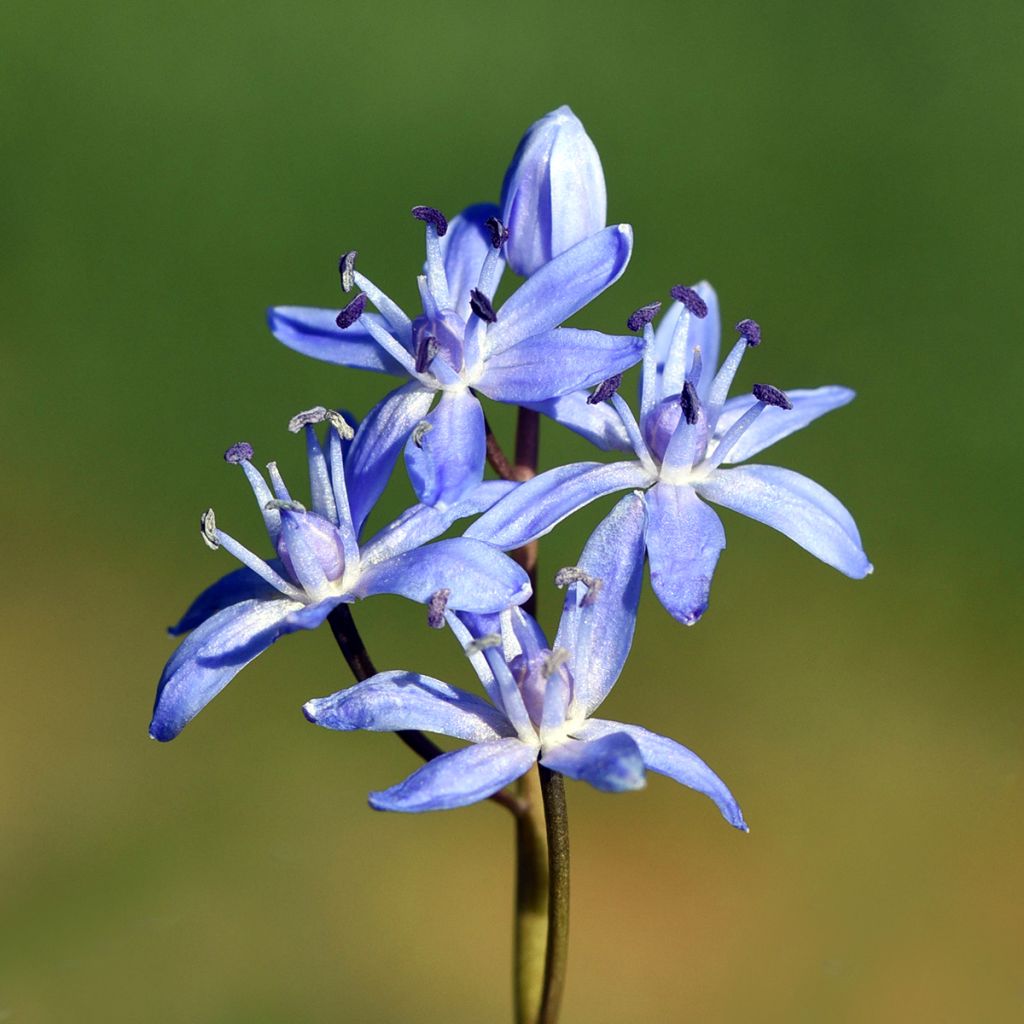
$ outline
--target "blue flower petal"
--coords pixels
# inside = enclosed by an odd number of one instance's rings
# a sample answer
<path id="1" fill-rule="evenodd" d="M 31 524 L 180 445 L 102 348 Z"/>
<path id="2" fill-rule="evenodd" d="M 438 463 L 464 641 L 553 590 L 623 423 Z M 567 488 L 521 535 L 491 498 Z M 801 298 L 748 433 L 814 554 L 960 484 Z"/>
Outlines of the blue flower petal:
<path id="1" fill-rule="evenodd" d="M 354 591 L 360 597 L 380 593 L 398 594 L 426 604 L 437 591 L 449 589 L 448 608 L 480 612 L 496 612 L 525 601 L 531 592 L 529 580 L 524 570 L 507 556 L 481 541 L 453 538 L 405 552 L 377 564 L 365 568 Z"/>
<path id="2" fill-rule="evenodd" d="M 801 429 L 824 414 L 847 404 L 856 396 L 853 390 L 839 386 L 826 386 L 814 389 L 798 389 L 784 392 L 792 404 L 792 410 L 769 405 L 738 440 L 724 460 L 725 464 L 742 462 L 787 436 Z M 728 399 L 724 405 L 715 427 L 715 434 L 720 438 L 753 403 L 753 397 L 748 394 Z"/>
<path id="3" fill-rule="evenodd" d="M 268 325 L 274 336 L 288 347 L 307 356 L 348 367 L 386 373 L 404 377 L 407 371 L 380 347 L 365 327 L 357 323 L 344 330 L 339 329 L 334 321 L 339 310 L 292 306 L 280 306 L 269 309 L 267 315 Z M 386 321 L 377 314 L 363 314 L 364 318 L 372 318 L 385 330 L 389 329 Z"/>
<path id="4" fill-rule="evenodd" d="M 540 760 L 545 767 L 577 780 L 586 781 L 599 790 L 610 792 L 621 792 L 643 788 L 645 784 L 644 762 L 637 743 L 623 730 L 586 741 L 568 739 L 550 749 L 545 749 Z"/>
<path id="5" fill-rule="evenodd" d="M 302 709 L 310 721 L 327 728 L 341 731 L 360 730 L 383 731 L 422 730 L 474 742 L 482 742 L 516 734 L 502 713 L 481 698 L 458 689 L 431 677 L 412 672 L 392 671 L 377 674 L 370 679 L 327 697 L 311 700 Z"/>
<path id="6" fill-rule="evenodd" d="M 646 493 L 649 518 L 647 539 L 652 587 L 663 605 L 673 617 L 687 625 L 692 625 L 702 616 L 707 607 L 712 577 L 720 554 L 726 543 L 725 533 L 718 515 L 688 486 L 676 486 L 661 482 Z"/>
<path id="7" fill-rule="evenodd" d="M 540 402 L 521 403 L 551 418 L 589 441 L 601 450 L 632 451 L 632 445 L 620 418 L 609 403 L 588 404 L 589 393 L 585 391 L 576 391 Z"/>
<path id="8" fill-rule="evenodd" d="M 714 471 L 705 481 L 695 485 L 698 492 L 708 500 L 732 509 L 779 530 L 818 558 L 852 578 L 862 578 L 873 570 L 864 552 L 856 526 L 848 511 L 830 492 L 801 474 L 780 467 L 754 465 Z"/>
<path id="9" fill-rule="evenodd" d="M 726 821 L 738 829 L 748 831 L 738 804 L 720 778 L 696 754 L 674 741 L 638 726 L 592 718 L 574 733 L 577 738 L 590 740 L 625 732 L 633 739 L 639 748 L 646 768 L 664 775 L 710 797 L 718 807 Z"/>
<path id="10" fill-rule="evenodd" d="M 595 385 L 639 362 L 643 354 L 643 339 L 635 335 L 613 336 L 594 331 L 558 328 L 523 339 L 488 358 L 483 375 L 475 385 L 480 392 L 497 401 L 521 403 L 541 401 Z"/>
<path id="11" fill-rule="evenodd" d="M 401 783 L 385 791 L 370 793 L 369 805 L 378 810 L 413 812 L 449 809 L 465 806 L 489 797 L 528 771 L 537 760 L 537 749 L 516 738 L 503 738 L 470 746 L 438 757 L 424 765 Z"/>
<path id="12" fill-rule="evenodd" d="M 190 720 L 216 696 L 241 669 L 282 635 L 292 630 L 287 621 L 289 615 L 303 607 L 299 602 L 279 598 L 272 600 L 248 599 L 217 612 L 188 635 L 169 660 L 159 681 L 150 732 L 152 738 L 163 741 L 174 739 Z"/>
<path id="13" fill-rule="evenodd" d="M 423 419 L 431 425 L 429 430 L 408 440 L 405 447 L 405 461 L 411 482 L 420 502 L 427 505 L 456 503 L 482 482 L 486 455 L 486 439 L 483 410 L 479 401 L 469 390 L 442 393 L 439 403 Z"/>
<path id="14" fill-rule="evenodd" d="M 550 470 L 522 484 L 499 502 L 468 529 L 464 536 L 478 538 L 503 549 L 512 549 L 546 534 L 556 525 L 581 507 L 602 496 L 618 490 L 650 486 L 653 477 L 637 462 L 579 463 Z"/>
<path id="15" fill-rule="evenodd" d="M 167 629 L 172 636 L 177 636 L 195 629 L 213 614 L 249 598 L 261 599 L 279 597 L 281 592 L 246 566 L 244 566 L 229 573 L 202 591 L 191 604 L 177 624 Z M 283 573 L 283 566 L 279 559 L 268 559 L 267 564 L 278 574 Z"/>
<path id="16" fill-rule="evenodd" d="M 488 333 L 488 344 L 492 354 L 500 352 L 527 338 L 546 333 L 559 325 L 586 305 L 618 279 L 627 267 L 632 247 L 632 229 L 627 225 L 617 225 L 605 229 L 577 244 L 539 269 L 511 295 L 497 312 L 497 321 Z"/>
<path id="17" fill-rule="evenodd" d="M 483 203 L 468 207 L 449 222 L 447 233 L 439 240 L 447 279 L 451 306 L 463 320 L 468 320 L 471 312 L 470 303 L 470 291 L 478 286 L 479 278 L 485 259 L 492 247 L 490 231 L 484 225 L 489 218 L 500 217 L 500 210 L 493 204 Z"/>

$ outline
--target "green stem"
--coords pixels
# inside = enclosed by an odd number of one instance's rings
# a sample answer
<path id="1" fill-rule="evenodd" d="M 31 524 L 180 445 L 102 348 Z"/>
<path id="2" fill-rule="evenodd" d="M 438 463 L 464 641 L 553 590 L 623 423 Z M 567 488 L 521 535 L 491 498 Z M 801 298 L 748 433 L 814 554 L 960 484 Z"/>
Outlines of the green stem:
<path id="1" fill-rule="evenodd" d="M 539 771 L 547 838 L 549 887 L 548 892 L 548 933 L 542 998 L 537 1024 L 557 1024 L 565 981 L 568 955 L 569 903 L 569 846 L 568 823 L 563 776 L 539 765 Z"/>
<path id="2" fill-rule="evenodd" d="M 514 981 L 515 1017 L 517 1024 L 535 1024 L 543 993 L 548 925 L 548 855 L 539 774 L 535 769 L 520 778 L 518 793 L 523 811 L 516 819 L 516 863 Z"/>

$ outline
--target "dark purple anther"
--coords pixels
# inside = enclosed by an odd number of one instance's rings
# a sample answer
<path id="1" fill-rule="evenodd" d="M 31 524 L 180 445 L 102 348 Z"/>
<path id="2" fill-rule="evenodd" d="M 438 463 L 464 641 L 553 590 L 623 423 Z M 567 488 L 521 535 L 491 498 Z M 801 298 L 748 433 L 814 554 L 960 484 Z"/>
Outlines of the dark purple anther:
<path id="1" fill-rule="evenodd" d="M 622 378 L 622 374 L 616 374 L 600 383 L 596 389 L 587 399 L 587 404 L 594 405 L 604 402 L 611 398 L 617 391 L 621 384 Z"/>
<path id="2" fill-rule="evenodd" d="M 686 380 L 680 394 L 680 405 L 687 424 L 692 425 L 697 423 L 700 406 L 700 402 L 696 389 L 690 380 Z"/>
<path id="3" fill-rule="evenodd" d="M 788 410 L 792 409 L 792 403 L 783 391 L 767 384 L 755 384 L 752 389 L 754 397 L 759 401 L 769 405 Z"/>
<path id="4" fill-rule="evenodd" d="M 655 318 L 660 311 L 662 303 L 658 301 L 641 307 L 634 311 L 629 317 L 626 322 L 628 330 L 636 332 L 640 331 Z"/>
<path id="5" fill-rule="evenodd" d="M 438 237 L 442 237 L 446 234 L 448 227 L 448 223 L 444 215 L 438 209 L 428 206 L 420 205 L 412 208 L 412 215 L 417 219 L 433 225 L 435 227 Z"/>
<path id="6" fill-rule="evenodd" d="M 353 299 L 336 317 L 336 323 L 339 328 L 343 330 L 348 328 L 358 320 L 363 313 L 365 308 L 367 299 L 365 293 L 359 293 Z"/>
<path id="7" fill-rule="evenodd" d="M 694 289 L 681 285 L 671 287 L 670 293 L 672 298 L 680 302 L 691 314 L 700 319 L 706 317 L 708 310 L 706 303 Z"/>
<path id="8" fill-rule="evenodd" d="M 445 623 L 445 612 L 451 591 L 447 588 L 442 588 L 433 594 L 430 599 L 428 605 L 428 624 L 431 628 L 440 629 L 444 627 Z"/>
<path id="9" fill-rule="evenodd" d="M 225 461 L 232 464 L 237 464 L 246 461 L 250 461 L 253 456 L 253 448 L 248 442 L 238 442 L 230 447 L 224 454 Z"/>
<path id="10" fill-rule="evenodd" d="M 747 343 L 748 347 L 756 347 L 762 342 L 761 329 L 758 323 L 751 319 L 744 319 L 736 324 L 735 328 L 738 333 Z"/>
<path id="11" fill-rule="evenodd" d="M 492 247 L 499 250 L 509 237 L 509 231 L 502 221 L 496 217 L 490 217 L 485 222 L 485 226 L 490 233 Z"/>
<path id="12" fill-rule="evenodd" d="M 423 332 L 418 339 L 415 352 L 415 361 L 414 368 L 417 373 L 424 373 L 437 353 L 439 348 L 436 338 Z"/>
<path id="13" fill-rule="evenodd" d="M 348 293 L 354 288 L 354 272 L 355 262 L 358 254 L 355 250 L 344 253 L 339 259 L 338 266 L 342 291 Z"/>
<path id="14" fill-rule="evenodd" d="M 470 293 L 470 305 L 474 314 L 482 320 L 488 323 L 496 323 L 497 317 L 490 300 L 485 294 L 478 289 L 473 288 Z"/>

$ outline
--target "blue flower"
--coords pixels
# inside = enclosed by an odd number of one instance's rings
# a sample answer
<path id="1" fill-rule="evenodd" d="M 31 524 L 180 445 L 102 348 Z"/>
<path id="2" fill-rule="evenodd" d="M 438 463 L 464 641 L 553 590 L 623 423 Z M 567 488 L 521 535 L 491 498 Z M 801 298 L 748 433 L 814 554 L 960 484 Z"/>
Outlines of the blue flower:
<path id="1" fill-rule="evenodd" d="M 459 502 L 482 481 L 486 451 L 484 414 L 475 392 L 498 401 L 519 404 L 542 402 L 592 385 L 635 364 L 642 357 L 642 339 L 558 326 L 616 281 L 628 265 L 633 234 L 627 225 L 610 226 L 573 246 L 533 274 L 496 311 L 491 303 L 504 267 L 501 251 L 508 237 L 495 206 L 471 206 L 449 224 L 437 210 L 418 206 L 413 213 L 426 223 L 426 272 L 418 279 L 423 311 L 413 320 L 356 269 L 354 252 L 341 260 L 342 287 L 362 289 L 342 312 L 300 307 L 278 307 L 269 311 L 269 326 L 276 337 L 294 350 L 337 364 L 405 376 L 409 381 L 387 396 L 367 416 L 364 451 L 358 445 L 352 455 L 357 470 L 365 461 L 390 469 L 404 444 L 411 478 L 422 503 Z M 387 475 L 375 470 L 364 496 L 372 503 L 382 490 Z M 425 493 L 422 462 L 433 460 L 432 493 Z M 431 430 L 414 445 L 409 434 L 423 421 Z M 367 298 L 379 312 L 365 312 Z"/>
<path id="2" fill-rule="evenodd" d="M 211 548 L 224 548 L 244 564 L 200 594 L 171 634 L 190 633 L 169 660 L 159 681 L 150 735 L 157 740 L 171 740 L 247 664 L 283 634 L 319 626 L 336 606 L 379 593 L 398 594 L 429 605 L 433 626 L 445 608 L 492 613 L 525 600 L 531 592 L 526 573 L 510 559 L 482 542 L 457 538 L 419 547 L 446 529 L 444 514 L 404 516 L 361 545 L 350 508 L 344 444 L 353 434 L 340 415 L 319 407 L 292 419 L 291 430 L 306 430 L 312 509 L 293 500 L 273 462 L 268 465 L 271 488 L 252 463 L 252 447 L 239 442 L 226 452 L 226 461 L 241 466 L 255 494 L 276 558 L 263 560 L 218 527 L 212 509 L 201 516 L 202 537 Z M 314 424 L 326 419 L 331 423 L 325 452 L 315 434 Z"/>
<path id="3" fill-rule="evenodd" d="M 518 275 L 529 276 L 573 245 L 605 228 L 607 203 L 604 176 L 597 150 L 579 120 L 568 106 L 562 106 L 534 123 L 522 138 L 504 179 L 501 202 L 503 220 L 509 231 L 506 254 L 509 265 Z"/>
<path id="4" fill-rule="evenodd" d="M 724 506 L 778 529 L 821 560 L 856 579 L 872 571 L 851 515 L 831 493 L 802 475 L 783 468 L 760 465 L 721 468 L 746 459 L 854 397 L 851 390 L 834 386 L 784 393 L 768 385 L 755 385 L 753 396 L 726 397 L 745 350 L 760 343 L 760 327 L 749 319 L 737 325 L 740 338 L 717 371 L 719 319 L 716 295 L 708 284 L 692 289 L 678 286 L 671 291 L 676 300 L 654 332 L 650 324 L 661 304 L 640 309 L 629 318 L 630 329 L 643 330 L 646 341 L 641 388 L 641 413 L 639 425 L 611 381 L 592 396 L 574 395 L 549 404 L 546 411 L 603 448 L 631 451 L 635 459 L 607 464 L 588 462 L 553 469 L 518 487 L 475 522 L 465 533 L 509 550 L 547 533 L 561 520 L 598 497 L 626 488 L 644 489 L 649 519 L 647 546 L 653 588 L 666 609 L 678 620 L 692 625 L 706 610 L 712 576 L 726 537 L 720 520 L 707 501 Z"/>
<path id="5" fill-rule="evenodd" d="M 578 567 L 561 571 L 558 582 L 569 587 L 555 642 L 550 649 L 536 622 L 517 608 L 494 616 L 448 616 L 488 694 L 490 702 L 425 675 L 409 672 L 384 672 L 347 690 L 306 703 L 305 714 L 314 723 L 337 730 L 424 730 L 469 741 L 470 746 L 436 757 L 393 788 L 369 795 L 375 809 L 414 812 L 453 808 L 485 799 L 530 769 L 537 761 L 555 771 L 613 793 L 643 787 L 646 769 L 659 772 L 711 797 L 730 825 L 747 830 L 740 809 L 722 781 L 699 757 L 672 740 L 639 727 L 592 717 L 619 677 L 631 645 L 641 585 L 646 512 L 642 498 L 632 495 L 623 498 L 587 543 Z M 501 636 L 490 635 L 497 625 Z"/>

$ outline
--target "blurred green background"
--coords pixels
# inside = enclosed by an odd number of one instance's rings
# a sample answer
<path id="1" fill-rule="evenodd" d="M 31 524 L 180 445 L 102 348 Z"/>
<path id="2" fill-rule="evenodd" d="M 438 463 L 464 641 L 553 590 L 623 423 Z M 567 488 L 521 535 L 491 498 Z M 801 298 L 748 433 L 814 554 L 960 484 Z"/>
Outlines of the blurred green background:
<path id="1" fill-rule="evenodd" d="M 415 767 L 396 739 L 312 729 L 297 709 L 349 679 L 327 630 L 284 642 L 259 659 L 170 746 L 145 735 L 156 678 L 173 645 L 163 632 L 201 586 L 232 565 L 196 537 L 197 513 L 212 503 L 228 531 L 255 545 L 262 534 L 249 491 L 220 453 L 241 437 L 300 481 L 303 446 L 283 429 L 294 411 L 322 401 L 366 412 L 388 381 L 308 361 L 273 342 L 262 321 L 269 303 L 338 304 L 336 255 L 358 247 L 363 271 L 410 304 L 423 240 L 407 209 L 424 201 L 448 211 L 495 196 L 519 135 L 534 118 L 566 101 L 580 114 L 604 158 L 612 220 L 634 224 L 637 250 L 627 275 L 579 320 L 609 330 L 676 281 L 713 280 L 728 323 L 754 315 L 767 336 L 738 383 L 850 384 L 859 399 L 762 457 L 805 472 L 838 494 L 855 514 L 877 573 L 861 584 L 848 581 L 768 529 L 724 512 L 729 539 L 705 620 L 687 631 L 646 594 L 635 652 L 606 713 L 672 734 L 711 761 L 741 800 L 752 834 L 733 833 L 703 798 L 656 778 L 644 793 L 617 798 L 570 786 L 575 889 L 565 1022 L 1010 1021 L 1024 1014 L 1020 527 L 1021 223 L 1021 3 L 658 3 L 282 5 L 141 0 L 133 5 L 7 0 L 1 9 L 3 460 L 6 536 L 0 774 L 0 1021 L 243 1024 L 345 1021 L 503 1022 L 509 1008 L 511 826 L 493 805 L 415 818 L 371 813 L 364 797 Z M 381 598 L 358 612 L 368 643 L 383 667 L 414 667 L 470 685 L 452 638 L 425 630 L 422 609 Z M 541 548 L 544 572 L 572 563 L 607 503 L 557 531 Z M 583 443 L 551 426 L 543 438 L 543 462 L 589 457 Z M 384 513 L 399 511 L 411 493 L 397 480 Z M 542 620 L 553 625 L 557 592 L 542 588 Z"/>

